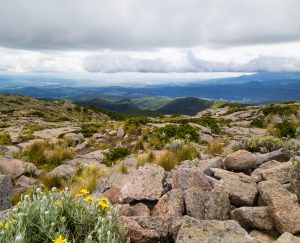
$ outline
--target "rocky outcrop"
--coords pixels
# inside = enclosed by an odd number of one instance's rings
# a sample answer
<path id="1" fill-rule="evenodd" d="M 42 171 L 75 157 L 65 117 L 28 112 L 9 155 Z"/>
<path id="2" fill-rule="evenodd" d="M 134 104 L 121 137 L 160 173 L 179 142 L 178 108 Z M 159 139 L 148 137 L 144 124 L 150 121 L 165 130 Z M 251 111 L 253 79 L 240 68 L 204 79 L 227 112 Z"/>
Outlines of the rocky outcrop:
<path id="1" fill-rule="evenodd" d="M 236 220 L 243 228 L 248 229 L 255 229 L 263 231 L 271 231 L 273 228 L 273 224 L 270 213 L 269 212 L 269 208 L 267 207 L 241 207 L 231 211 L 231 219 Z"/>
<path id="2" fill-rule="evenodd" d="M 193 187 L 186 190 L 184 194 L 186 210 L 188 216 L 203 220 L 228 220 L 230 217 L 230 212 L 231 208 L 228 193 L 214 189 L 210 191 L 204 191 L 198 188 Z"/>
<path id="3" fill-rule="evenodd" d="M 293 161 L 290 172 L 289 176 L 292 189 L 294 192 L 298 197 L 298 201 L 300 202 L 300 157 L 298 156 L 294 158 Z"/>
<path id="4" fill-rule="evenodd" d="M 176 243 L 196 243 L 200 242 L 206 243 L 215 242 L 242 243 L 240 242 L 247 243 L 258 243 L 260 242 L 248 235 L 247 231 L 242 228 L 236 221 L 230 220 L 225 221 L 209 220 L 198 220 L 191 218 L 185 216 L 179 231 L 177 235 Z"/>
<path id="5" fill-rule="evenodd" d="M 151 201 L 158 200 L 162 195 L 164 190 L 163 186 L 163 182 L 165 178 L 165 174 L 163 168 L 159 166 L 153 165 L 147 165 L 136 170 L 134 170 L 130 175 L 128 179 L 125 183 L 121 188 L 121 192 L 120 199 L 121 202 L 127 202 L 147 200 Z"/>
<path id="6" fill-rule="evenodd" d="M 201 170 L 192 168 L 179 168 L 173 172 L 173 176 L 172 187 L 174 189 L 178 188 L 184 190 L 189 189 L 187 188 L 193 187 L 200 188 L 205 191 L 213 189 L 211 184 L 206 176 Z"/>
<path id="7" fill-rule="evenodd" d="M 300 208 L 297 202 L 297 197 L 295 194 L 291 193 L 281 186 L 278 182 L 274 181 L 265 181 L 259 183 L 260 203 L 269 206 L 271 216 L 273 220 L 275 228 L 281 233 L 288 232 L 292 233 L 292 234 L 300 232 Z"/>
<path id="8" fill-rule="evenodd" d="M 4 210 L 9 209 L 12 205 L 12 191 L 13 189 L 11 179 L 9 176 L 4 175 L 0 175 L 0 210 Z"/>

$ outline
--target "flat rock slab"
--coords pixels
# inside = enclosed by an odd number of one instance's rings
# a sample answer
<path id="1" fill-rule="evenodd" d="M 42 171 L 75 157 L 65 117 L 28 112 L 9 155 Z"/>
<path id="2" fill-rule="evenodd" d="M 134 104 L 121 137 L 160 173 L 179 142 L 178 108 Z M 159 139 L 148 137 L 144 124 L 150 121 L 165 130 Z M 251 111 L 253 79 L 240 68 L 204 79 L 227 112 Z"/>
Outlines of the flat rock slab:
<path id="1" fill-rule="evenodd" d="M 225 221 L 209 220 L 199 220 L 185 216 L 183 222 L 177 235 L 176 243 L 221 243 L 219 242 L 226 243 L 259 243 L 259 241 L 255 239 L 248 235 L 247 231 L 242 228 L 236 221 L 230 220 Z"/>
<path id="2" fill-rule="evenodd" d="M 164 191 L 163 184 L 165 177 L 165 173 L 163 168 L 159 166 L 155 165 L 148 165 L 141 167 L 137 170 L 132 171 L 128 179 L 122 187 L 121 189 L 120 202 L 127 202 L 147 200 L 152 201 L 158 200 L 162 195 Z"/>
<path id="3" fill-rule="evenodd" d="M 68 126 L 70 127 L 63 127 L 57 128 L 47 129 L 36 131 L 33 134 L 34 136 L 39 137 L 43 139 L 50 139 L 55 137 L 56 138 L 60 135 L 66 133 L 70 133 L 80 129 L 79 127 L 74 127 Z"/>

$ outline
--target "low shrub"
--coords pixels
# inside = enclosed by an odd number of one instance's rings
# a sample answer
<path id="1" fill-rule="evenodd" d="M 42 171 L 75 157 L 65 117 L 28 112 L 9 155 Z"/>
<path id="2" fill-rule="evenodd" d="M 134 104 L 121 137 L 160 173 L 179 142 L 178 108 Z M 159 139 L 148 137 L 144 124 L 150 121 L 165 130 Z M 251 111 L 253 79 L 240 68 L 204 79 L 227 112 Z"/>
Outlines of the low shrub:
<path id="1" fill-rule="evenodd" d="M 288 121 L 284 121 L 281 123 L 279 123 L 274 126 L 274 130 L 273 131 L 274 135 L 278 136 L 279 137 L 295 138 L 296 134 L 297 127 L 296 123 Z"/>
<path id="2" fill-rule="evenodd" d="M 211 155 L 214 156 L 218 155 L 222 155 L 224 148 L 224 144 L 222 143 L 221 139 L 218 138 L 213 141 L 208 143 L 207 146 L 207 147 L 205 151 L 206 153 Z"/>
<path id="3" fill-rule="evenodd" d="M 256 118 L 254 119 L 250 122 L 250 127 L 264 128 L 266 127 L 266 123 L 264 119 Z"/>
<path id="4" fill-rule="evenodd" d="M 254 136 L 256 137 L 246 138 L 237 143 L 233 148 L 235 150 L 246 150 L 250 152 L 256 152 L 265 153 L 274 151 L 279 149 L 283 147 L 284 145 L 283 141 L 280 139 L 276 137 L 270 136 Z"/>
<path id="5" fill-rule="evenodd" d="M 83 134 L 84 137 L 90 137 L 95 133 L 99 132 L 99 130 L 102 126 L 101 124 L 97 123 L 87 123 L 89 124 L 85 124 L 81 125 L 81 130 L 79 132 Z"/>
<path id="6" fill-rule="evenodd" d="M 171 124 L 164 127 L 158 129 L 156 134 L 160 139 L 164 143 L 168 143 L 171 138 L 178 139 L 182 139 L 188 141 L 192 141 L 199 142 L 199 134 L 196 128 L 195 128 L 188 124 L 181 124 L 177 125 L 173 124 Z"/>
<path id="7" fill-rule="evenodd" d="M 299 106 L 294 104 L 284 105 L 275 104 L 271 104 L 266 106 L 261 109 L 265 116 L 272 115 L 276 114 L 282 116 L 288 116 L 293 114 L 297 114 L 298 110 L 299 110 Z"/>
<path id="8" fill-rule="evenodd" d="M 121 242 L 125 237 L 126 233 L 123 227 L 118 226 L 116 218 L 118 210 L 117 206 L 113 209 L 110 205 L 107 198 L 96 199 L 88 195 L 88 190 L 81 190 L 82 193 L 75 197 L 66 189 L 60 192 L 53 188 L 47 195 L 39 187 L 31 196 L 25 195 L 22 199 L 12 211 L 10 220 L 0 224 L 1 229 L 0 242 L 28 242 L 32 243 L 49 242 L 59 243 L 66 242 L 89 242 L 93 243 L 100 242 L 112 243 Z"/>
<path id="9" fill-rule="evenodd" d="M 11 145 L 12 143 L 11 137 L 10 137 L 9 133 L 5 132 L 4 132 L 0 134 L 0 145 Z"/>
<path id="10" fill-rule="evenodd" d="M 105 161 L 104 161 L 107 166 L 110 166 L 116 161 L 124 158 L 131 153 L 129 149 L 125 147 L 118 146 L 118 147 L 111 149 L 107 155 L 106 153 L 106 156 Z"/>

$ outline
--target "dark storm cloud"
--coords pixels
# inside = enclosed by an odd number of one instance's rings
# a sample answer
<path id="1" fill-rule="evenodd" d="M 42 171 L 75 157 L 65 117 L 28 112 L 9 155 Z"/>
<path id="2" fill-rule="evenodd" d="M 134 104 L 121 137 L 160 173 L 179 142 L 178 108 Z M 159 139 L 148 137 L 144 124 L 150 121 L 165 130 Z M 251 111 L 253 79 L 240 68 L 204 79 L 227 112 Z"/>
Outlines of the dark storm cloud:
<path id="1" fill-rule="evenodd" d="M 55 0 L 0 0 L 0 46 L 11 48 L 36 49 L 40 50 L 49 49 L 74 50 L 113 49 L 138 50 L 167 47 L 178 47 L 183 48 L 197 46 L 209 46 L 218 47 L 267 43 L 286 42 L 300 40 L 300 5 L 299 0 L 184 0 Z"/>

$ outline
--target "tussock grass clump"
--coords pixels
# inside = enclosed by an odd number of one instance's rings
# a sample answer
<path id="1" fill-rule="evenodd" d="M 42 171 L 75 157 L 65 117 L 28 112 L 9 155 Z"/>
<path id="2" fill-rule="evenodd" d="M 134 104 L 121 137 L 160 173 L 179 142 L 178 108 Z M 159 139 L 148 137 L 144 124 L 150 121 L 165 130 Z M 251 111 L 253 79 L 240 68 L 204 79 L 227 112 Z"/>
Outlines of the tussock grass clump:
<path id="1" fill-rule="evenodd" d="M 155 163 L 163 167 L 166 171 L 170 171 L 172 169 L 181 162 L 185 160 L 191 160 L 197 157 L 198 157 L 198 153 L 194 147 L 187 145 L 185 145 L 181 147 L 174 150 L 167 150 L 156 158 L 154 162 Z"/>
<path id="2" fill-rule="evenodd" d="M 81 127 L 80 133 L 82 133 L 84 137 L 90 137 L 95 133 L 99 132 L 102 126 L 102 124 L 100 123 L 89 123 L 85 124 L 82 124 Z"/>
<path id="3" fill-rule="evenodd" d="M 60 163 L 64 160 L 73 158 L 75 154 L 73 150 L 73 149 L 68 147 L 66 142 L 65 141 L 61 141 L 57 144 L 51 144 L 47 142 L 37 142 L 28 147 L 22 154 L 22 157 L 25 157 L 28 161 L 38 165 L 50 164 L 53 165 L 60 165 Z"/>
<path id="4" fill-rule="evenodd" d="M 208 143 L 207 146 L 206 150 L 205 151 L 206 153 L 211 155 L 214 156 L 221 155 L 223 154 L 224 146 L 224 145 L 221 139 L 219 138 L 218 138 L 213 141 Z"/>
<path id="5" fill-rule="evenodd" d="M 28 242 L 32 243 L 49 242 L 89 242 L 94 243 L 99 242 L 114 243 L 121 242 L 127 233 L 121 223 L 117 225 L 116 217 L 118 212 L 118 208 L 112 208 L 106 198 L 94 198 L 88 195 L 88 190 L 82 189 L 80 194 L 75 198 L 67 188 L 61 192 L 54 188 L 48 193 L 44 193 L 39 187 L 31 196 L 25 195 L 22 199 L 12 211 L 10 220 L 1 223 L 1 227 L 0 242 Z"/>
<path id="6" fill-rule="evenodd" d="M 2 132 L 4 133 L 0 133 L 0 145 L 11 145 L 12 143 L 12 141 L 10 135 L 6 132 Z"/>
<path id="7" fill-rule="evenodd" d="M 246 138 L 237 143 L 233 148 L 235 150 L 247 150 L 250 152 L 256 152 L 265 153 L 274 151 L 279 149 L 283 147 L 284 146 L 284 142 L 280 139 L 276 137 L 270 136 L 255 136 L 250 138 Z"/>

